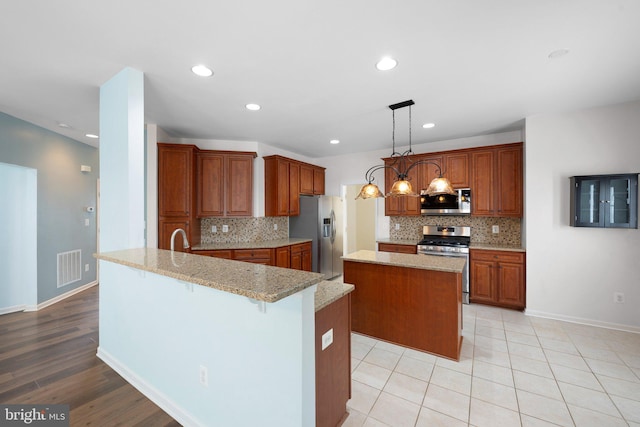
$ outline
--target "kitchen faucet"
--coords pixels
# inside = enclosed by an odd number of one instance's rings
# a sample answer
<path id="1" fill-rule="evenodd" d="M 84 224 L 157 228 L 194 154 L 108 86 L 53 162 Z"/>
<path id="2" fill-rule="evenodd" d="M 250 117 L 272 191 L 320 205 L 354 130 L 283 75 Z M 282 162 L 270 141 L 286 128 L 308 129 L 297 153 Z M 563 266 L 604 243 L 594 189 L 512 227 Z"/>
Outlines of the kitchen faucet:
<path id="1" fill-rule="evenodd" d="M 186 233 L 183 229 L 179 228 L 175 230 L 174 231 L 171 236 L 171 244 L 170 248 L 172 253 L 174 251 L 175 241 L 175 236 L 179 231 L 182 235 L 184 243 L 183 244 L 183 248 L 186 249 L 190 247 L 189 244 Z"/>

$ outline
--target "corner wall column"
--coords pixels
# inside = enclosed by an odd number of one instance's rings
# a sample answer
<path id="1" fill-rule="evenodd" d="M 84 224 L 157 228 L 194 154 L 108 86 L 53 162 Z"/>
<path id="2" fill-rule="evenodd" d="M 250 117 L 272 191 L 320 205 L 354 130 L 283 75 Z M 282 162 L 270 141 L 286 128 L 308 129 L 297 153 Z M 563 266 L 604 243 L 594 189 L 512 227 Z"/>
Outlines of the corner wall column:
<path id="1" fill-rule="evenodd" d="M 144 188 L 144 77 L 142 72 L 129 68 L 125 68 L 100 87 L 100 237 L 99 248 L 100 252 L 145 247 Z"/>

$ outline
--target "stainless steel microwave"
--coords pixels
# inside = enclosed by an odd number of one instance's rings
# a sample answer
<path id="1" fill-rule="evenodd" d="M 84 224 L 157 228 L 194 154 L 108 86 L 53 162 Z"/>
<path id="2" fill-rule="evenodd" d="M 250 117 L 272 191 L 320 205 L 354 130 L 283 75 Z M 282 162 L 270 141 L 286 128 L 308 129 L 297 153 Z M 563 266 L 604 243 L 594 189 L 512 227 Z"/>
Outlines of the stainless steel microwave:
<path id="1" fill-rule="evenodd" d="M 421 211 L 421 215 L 470 215 L 471 211 L 471 192 L 469 188 L 465 188 L 455 190 L 456 194 L 449 194 L 429 196 L 424 194 L 425 190 L 422 190 L 420 195 Z"/>

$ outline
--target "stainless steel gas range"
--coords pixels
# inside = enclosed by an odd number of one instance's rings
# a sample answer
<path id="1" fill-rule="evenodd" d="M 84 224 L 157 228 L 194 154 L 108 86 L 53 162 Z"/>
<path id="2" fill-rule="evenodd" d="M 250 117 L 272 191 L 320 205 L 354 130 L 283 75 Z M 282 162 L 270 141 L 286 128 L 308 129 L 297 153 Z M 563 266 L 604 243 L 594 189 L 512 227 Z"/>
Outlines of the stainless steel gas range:
<path id="1" fill-rule="evenodd" d="M 423 239 L 417 244 L 417 253 L 428 255 L 458 257 L 465 258 L 466 262 L 462 275 L 463 303 L 469 304 L 469 249 L 471 228 L 458 226 L 423 226 Z"/>

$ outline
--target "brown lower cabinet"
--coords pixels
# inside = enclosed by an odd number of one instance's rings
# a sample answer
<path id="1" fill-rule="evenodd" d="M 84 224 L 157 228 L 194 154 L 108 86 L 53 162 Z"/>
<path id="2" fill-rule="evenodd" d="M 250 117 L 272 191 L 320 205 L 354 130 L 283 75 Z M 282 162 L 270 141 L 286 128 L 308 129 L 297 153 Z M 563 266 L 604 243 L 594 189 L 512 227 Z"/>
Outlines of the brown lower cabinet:
<path id="1" fill-rule="evenodd" d="M 470 249 L 470 302 L 479 303 L 521 310 L 525 308 L 526 304 L 525 265 L 525 253 L 493 250 Z"/>
<path id="2" fill-rule="evenodd" d="M 413 254 L 417 254 L 417 245 L 394 244 L 388 243 L 378 243 L 378 250 L 381 252 L 391 252 L 398 253 Z"/>
<path id="3" fill-rule="evenodd" d="M 287 246 L 272 248 L 240 249 L 210 250 L 193 250 L 192 254 L 207 256 L 253 263 L 308 271 L 312 271 L 311 256 L 312 247 L 311 242 L 306 242 Z M 175 246 L 178 247 L 178 241 Z"/>
<path id="4" fill-rule="evenodd" d="M 306 271 L 312 271 L 312 261 L 311 256 L 312 246 L 310 241 L 305 243 L 296 244 L 290 246 L 290 268 Z"/>
<path id="5" fill-rule="evenodd" d="M 316 312 L 315 317 L 315 344 L 316 366 L 316 427 L 335 427 L 341 424 L 348 415 L 346 407 L 347 400 L 351 398 L 351 365 L 350 334 L 351 328 L 350 293 Z M 322 351 L 322 336 L 333 328 L 333 343 Z"/>

